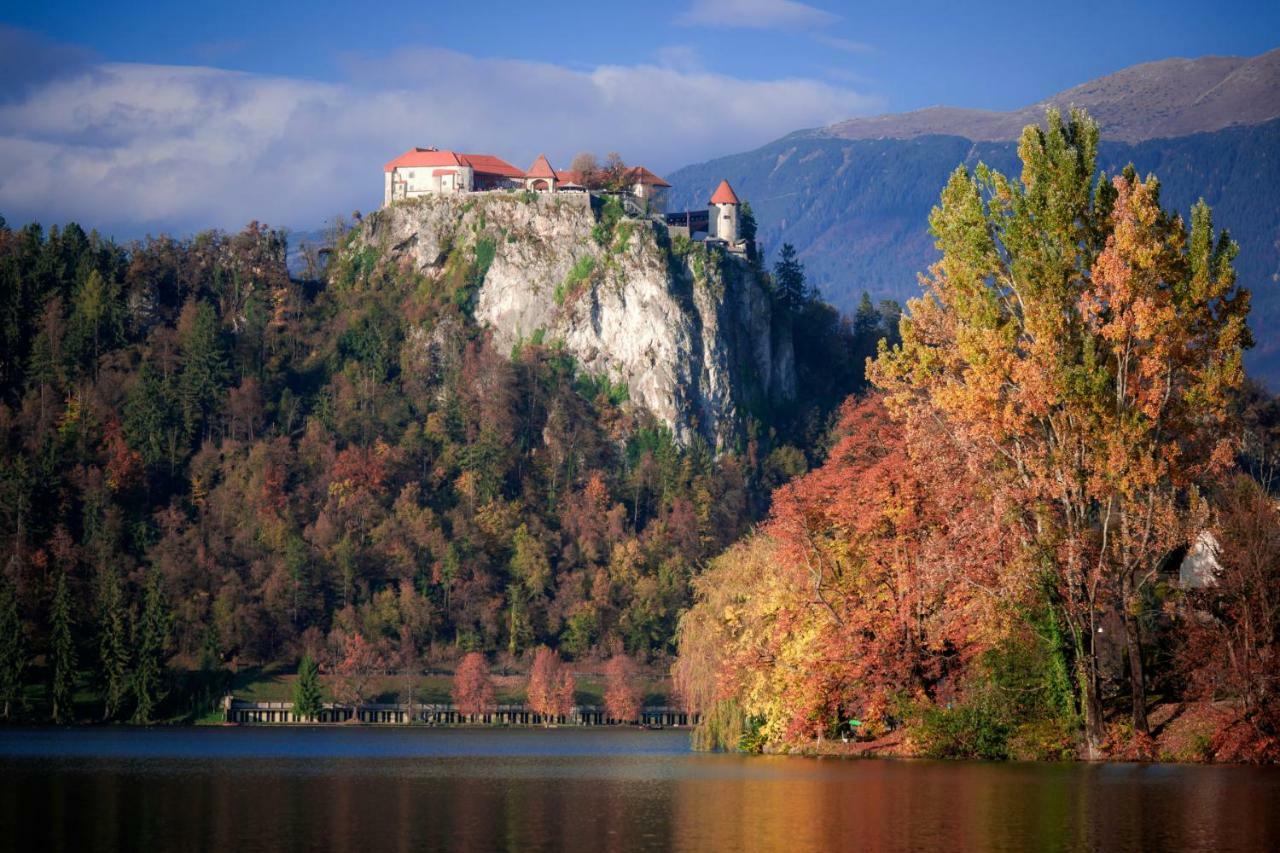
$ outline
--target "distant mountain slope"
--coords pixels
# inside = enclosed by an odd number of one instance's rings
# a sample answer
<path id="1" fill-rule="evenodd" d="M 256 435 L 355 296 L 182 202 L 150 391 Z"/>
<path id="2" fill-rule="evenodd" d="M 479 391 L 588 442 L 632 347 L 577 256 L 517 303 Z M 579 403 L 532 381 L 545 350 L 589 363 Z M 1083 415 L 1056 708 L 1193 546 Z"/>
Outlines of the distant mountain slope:
<path id="1" fill-rule="evenodd" d="M 1086 108 L 1100 124 L 1105 138 L 1132 142 L 1218 130 L 1233 125 L 1262 123 L 1280 116 L 1280 48 L 1256 57 L 1205 57 L 1197 59 L 1171 59 L 1137 65 L 1085 83 L 1018 110 L 1005 112 L 936 107 L 901 114 L 852 119 L 810 133 L 846 139 L 907 138 L 938 134 L 956 135 L 977 141 L 1015 140 L 1026 124 L 1041 121 L 1048 106 Z"/>
<path id="2" fill-rule="evenodd" d="M 766 251 L 773 255 L 784 241 L 796 245 L 813 281 L 836 306 L 851 311 L 864 290 L 874 297 L 903 300 L 919 293 L 917 277 L 936 257 L 926 220 L 950 172 L 960 163 L 972 167 L 980 161 L 1006 172 L 1017 172 L 1015 131 L 1001 131 L 1003 138 L 968 138 L 962 133 L 922 132 L 902 138 L 845 138 L 836 128 L 865 128 L 882 119 L 865 119 L 834 126 L 827 130 L 798 132 L 755 150 L 687 167 L 667 176 L 673 184 L 672 209 L 705 206 L 708 192 L 724 177 L 755 209 Z M 1086 104 L 1107 128 L 1107 115 L 1119 115 L 1127 108 L 1153 122 L 1161 109 L 1149 98 L 1135 100 L 1140 82 L 1158 77 L 1166 83 L 1144 90 L 1158 95 L 1199 80 L 1194 109 L 1185 106 L 1190 95 L 1169 102 L 1164 126 L 1218 125 L 1204 132 L 1135 141 L 1103 139 L 1099 166 L 1112 174 L 1132 161 L 1141 173 L 1154 172 L 1162 179 L 1164 203 L 1185 214 L 1201 195 L 1214 208 L 1216 224 L 1228 228 L 1243 250 L 1237 264 L 1243 282 L 1255 292 L 1253 325 L 1259 343 L 1247 360 L 1251 374 L 1280 389 L 1280 271 L 1280 117 L 1250 125 L 1251 117 L 1280 110 L 1264 105 L 1280 103 L 1280 50 L 1253 59 L 1213 58 L 1192 61 L 1172 60 L 1133 68 L 1055 96 L 1054 103 L 1074 93 L 1112 93 L 1110 102 L 1099 94 Z M 998 116 L 1020 127 L 1043 116 L 1043 104 L 1027 108 L 1024 117 L 964 110 L 933 110 L 940 128 L 947 113 L 962 127 L 974 128 L 974 116 Z M 1253 106 L 1241 105 L 1239 92 L 1252 92 Z M 1239 108 L 1234 127 L 1226 118 Z"/>

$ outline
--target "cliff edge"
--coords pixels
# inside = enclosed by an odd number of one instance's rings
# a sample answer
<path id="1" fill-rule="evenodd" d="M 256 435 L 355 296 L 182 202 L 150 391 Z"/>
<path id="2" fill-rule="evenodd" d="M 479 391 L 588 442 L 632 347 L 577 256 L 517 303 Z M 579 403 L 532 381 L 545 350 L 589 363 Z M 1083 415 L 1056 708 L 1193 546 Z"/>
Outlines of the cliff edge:
<path id="1" fill-rule="evenodd" d="M 789 324 L 776 318 L 768 288 L 746 259 L 710 245 L 669 234 L 663 223 L 625 215 L 620 202 L 587 195 L 491 192 L 430 196 L 398 202 L 366 217 L 341 249 L 348 259 L 373 256 L 395 265 L 402 275 L 421 277 L 426 283 L 461 282 L 455 301 L 493 334 L 494 342 L 503 352 L 527 340 L 560 342 L 584 372 L 625 387 L 631 402 L 650 412 L 685 445 L 697 434 L 718 450 L 742 439 L 747 417 L 795 397 L 796 378 Z"/>

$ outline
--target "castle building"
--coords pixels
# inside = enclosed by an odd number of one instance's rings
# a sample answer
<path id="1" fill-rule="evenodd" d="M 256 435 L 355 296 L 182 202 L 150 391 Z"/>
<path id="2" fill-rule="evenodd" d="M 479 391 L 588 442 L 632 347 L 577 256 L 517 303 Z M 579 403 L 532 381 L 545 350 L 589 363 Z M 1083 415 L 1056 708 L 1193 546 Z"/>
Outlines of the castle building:
<path id="1" fill-rule="evenodd" d="M 453 193 L 517 187 L 523 184 L 526 173 L 496 156 L 485 154 L 469 154 L 432 148 L 415 147 L 384 165 L 384 203 L 431 194 Z"/>
<path id="2" fill-rule="evenodd" d="M 739 199 L 727 180 L 722 180 L 709 201 L 709 220 L 708 237 L 724 241 L 732 247 L 737 245 L 739 241 L 738 228 L 740 203 Z"/>
<path id="3" fill-rule="evenodd" d="M 587 182 L 578 172 L 571 170 L 555 170 L 545 155 L 541 153 L 526 172 L 526 189 L 543 192 L 582 191 L 587 189 Z M 626 191 L 647 203 L 649 208 L 655 212 L 661 212 L 665 209 L 666 191 L 671 185 L 659 176 L 642 166 L 631 166 L 624 172 L 622 183 Z"/>
<path id="4" fill-rule="evenodd" d="M 539 154 L 527 170 L 522 170 L 493 155 L 464 153 L 429 147 L 415 147 L 384 165 L 384 204 L 431 194 L 448 194 L 492 190 L 523 190 L 541 193 L 588 192 L 606 193 L 590 188 L 596 184 L 576 171 L 555 169 L 545 154 Z M 723 243 L 728 250 L 740 253 L 749 250 L 739 234 L 740 200 L 727 180 L 722 180 L 709 199 L 707 208 L 666 213 L 668 182 L 643 166 L 630 166 L 613 185 L 612 194 L 625 193 L 643 202 L 638 211 L 632 204 L 632 213 L 652 216 L 666 223 L 671 232 L 691 238 L 705 233 L 705 239 Z"/>
<path id="5" fill-rule="evenodd" d="M 444 194 L 501 189 L 524 189 L 540 192 L 582 192 L 588 189 L 582 176 L 571 170 L 555 170 L 545 154 L 540 154 L 526 172 L 493 155 L 464 153 L 430 147 L 415 147 L 384 165 L 384 204 L 429 194 Z M 622 182 L 626 192 L 646 202 L 648 209 L 658 213 L 665 209 L 665 193 L 671 184 L 643 166 L 632 166 L 624 173 Z"/>
<path id="6" fill-rule="evenodd" d="M 526 172 L 526 189 L 542 192 L 555 192 L 560 184 L 569 183 L 561 178 L 560 174 L 554 170 L 545 154 L 539 154 L 535 161 Z"/>

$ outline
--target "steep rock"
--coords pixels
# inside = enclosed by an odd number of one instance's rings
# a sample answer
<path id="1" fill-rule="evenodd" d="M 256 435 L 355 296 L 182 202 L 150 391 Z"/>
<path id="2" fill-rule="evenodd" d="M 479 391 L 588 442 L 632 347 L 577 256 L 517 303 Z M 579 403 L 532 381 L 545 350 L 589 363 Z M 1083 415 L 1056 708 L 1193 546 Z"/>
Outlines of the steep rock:
<path id="1" fill-rule="evenodd" d="M 403 270 L 437 280 L 448 275 L 459 257 L 474 264 L 479 284 L 468 304 L 477 322 L 491 330 L 495 345 L 504 352 L 530 339 L 561 343 L 585 372 L 625 386 L 631 402 L 648 410 L 686 445 L 697 434 L 719 449 L 741 439 L 746 416 L 795 396 L 795 373 L 789 328 L 774 318 L 769 294 L 751 266 L 742 259 L 677 237 L 673 244 L 664 226 L 651 220 L 625 217 L 583 194 L 480 193 L 460 196 L 430 196 L 392 205 L 366 218 L 346 250 L 353 253 L 372 249 Z"/>

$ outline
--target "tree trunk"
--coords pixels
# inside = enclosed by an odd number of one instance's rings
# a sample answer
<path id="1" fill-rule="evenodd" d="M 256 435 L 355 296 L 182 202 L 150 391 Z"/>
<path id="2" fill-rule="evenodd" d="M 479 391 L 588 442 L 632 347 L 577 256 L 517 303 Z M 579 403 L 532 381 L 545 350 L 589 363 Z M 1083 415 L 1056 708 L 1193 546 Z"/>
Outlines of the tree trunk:
<path id="1" fill-rule="evenodd" d="M 1086 759 L 1092 761 L 1103 759 L 1103 742 L 1104 738 L 1094 642 L 1092 620 L 1087 620 L 1081 625 L 1071 625 L 1074 646 L 1076 678 L 1086 743 Z"/>
<path id="2" fill-rule="evenodd" d="M 1126 575 L 1123 583 L 1122 606 L 1130 675 L 1133 726 L 1135 731 L 1146 735 L 1150 734 L 1145 698 L 1145 681 L 1139 623 L 1134 611 L 1137 603 L 1132 587 L 1132 576 Z"/>
<path id="3" fill-rule="evenodd" d="M 1103 759 L 1103 744 L 1104 736 L 1101 703 L 1096 675 L 1096 666 L 1091 662 L 1082 662 L 1080 669 L 1082 703 L 1088 760 L 1094 761 Z M 1092 659 L 1093 653 L 1091 648 L 1088 653 Z"/>

